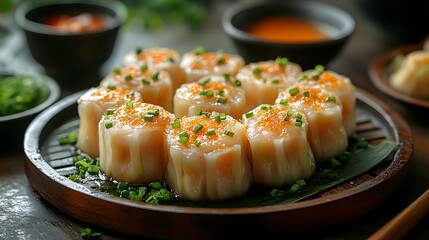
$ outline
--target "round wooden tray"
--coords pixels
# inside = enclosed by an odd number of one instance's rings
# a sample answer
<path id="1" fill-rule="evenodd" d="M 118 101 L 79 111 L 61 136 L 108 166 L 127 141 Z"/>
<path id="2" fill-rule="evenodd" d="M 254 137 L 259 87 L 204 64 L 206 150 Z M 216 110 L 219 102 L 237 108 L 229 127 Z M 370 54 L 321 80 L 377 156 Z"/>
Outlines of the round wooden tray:
<path id="1" fill-rule="evenodd" d="M 24 143 L 26 157 L 25 168 L 28 179 L 40 195 L 61 211 L 82 221 L 102 227 L 134 235 L 159 238 L 216 238 L 228 235 L 232 232 L 242 236 L 264 236 L 272 234 L 302 234 L 306 232 L 334 225 L 357 218 L 377 206 L 390 196 L 400 184 L 406 173 L 406 167 L 413 151 L 413 143 L 409 126 L 394 110 L 359 89 L 357 96 L 358 125 L 357 133 L 362 136 L 371 144 L 376 145 L 385 139 L 390 139 L 398 144 L 390 158 L 369 171 L 339 186 L 297 203 L 259 207 L 227 208 L 215 208 L 189 207 L 166 205 L 157 205 L 128 200 L 103 193 L 85 185 L 73 182 L 66 177 L 75 170 L 71 160 L 74 148 L 58 144 L 58 137 L 78 127 L 79 121 L 77 113 L 77 99 L 84 92 L 78 92 L 60 101 L 38 116 L 30 125 L 26 132 Z"/>
<path id="2" fill-rule="evenodd" d="M 395 49 L 375 59 L 370 63 L 368 71 L 371 79 L 373 83 L 379 90 L 388 95 L 396 99 L 406 103 L 425 108 L 429 108 L 429 101 L 427 100 L 415 98 L 400 92 L 395 89 L 390 85 L 389 78 L 390 73 L 388 68 L 390 64 L 393 60 L 399 54 L 406 55 L 414 51 L 423 49 L 423 44 L 416 44 L 408 45 Z"/>

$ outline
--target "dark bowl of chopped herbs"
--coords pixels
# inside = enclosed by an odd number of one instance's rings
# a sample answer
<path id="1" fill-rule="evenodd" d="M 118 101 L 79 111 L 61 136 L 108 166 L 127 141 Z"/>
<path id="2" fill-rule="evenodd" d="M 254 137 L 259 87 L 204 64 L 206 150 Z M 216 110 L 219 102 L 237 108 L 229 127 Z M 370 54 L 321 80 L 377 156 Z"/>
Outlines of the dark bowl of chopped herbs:
<path id="1" fill-rule="evenodd" d="M 61 94 L 60 88 L 57 82 L 50 77 L 34 73 L 0 73 L 0 128 L 1 134 L 0 143 L 2 146 L 2 150 L 4 146 L 21 147 L 24 134 L 27 127 L 32 119 L 59 99 Z"/>

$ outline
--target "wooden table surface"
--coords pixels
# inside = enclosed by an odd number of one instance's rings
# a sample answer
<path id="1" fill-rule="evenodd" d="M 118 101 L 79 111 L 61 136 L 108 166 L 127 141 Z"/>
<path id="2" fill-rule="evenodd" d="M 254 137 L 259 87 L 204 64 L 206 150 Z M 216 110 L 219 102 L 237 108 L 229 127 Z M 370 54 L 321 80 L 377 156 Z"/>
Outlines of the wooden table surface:
<path id="1" fill-rule="evenodd" d="M 414 153 L 410 161 L 410 169 L 403 185 L 394 195 L 375 209 L 359 218 L 341 225 L 313 233 L 309 236 L 318 239 L 366 239 L 417 198 L 429 187 L 429 125 L 426 117 L 429 110 L 417 108 L 398 101 L 383 94 L 374 87 L 368 75 L 368 64 L 375 58 L 395 48 L 407 43 L 385 33 L 362 15 L 350 1 L 344 1 L 324 0 L 351 12 L 357 22 L 357 27 L 353 36 L 338 57 L 326 67 L 349 77 L 357 87 L 365 90 L 395 109 L 407 122 L 411 128 L 414 140 Z M 1 146 L 0 160 L 0 239 L 81 239 L 80 235 L 83 228 L 89 227 L 101 233 L 101 239 L 137 239 L 137 237 L 130 236 L 117 232 L 112 229 L 104 229 L 74 219 L 60 212 L 44 199 L 31 187 L 24 170 L 24 154 L 21 141 L 10 147 Z M 124 28 L 113 56 L 104 68 L 106 73 L 119 64 L 118 59 L 127 52 L 133 50 L 137 47 L 150 47 L 155 46 L 170 47 L 182 52 L 193 50 L 195 46 L 200 45 L 204 46 L 208 49 L 222 49 L 226 52 L 236 52 L 231 42 L 223 33 L 220 20 L 223 12 L 233 1 L 215 1 L 202 29 L 195 32 L 189 30 L 183 26 L 167 27 L 159 32 L 149 32 L 135 26 Z M 9 31 L 0 33 L 0 66 L 6 65 L 5 58 L 9 67 L 31 68 L 41 72 L 40 67 L 36 64 L 29 54 L 20 32 L 15 28 L 7 13 L 0 21 L 7 24 Z M 407 235 L 406 239 L 429 239 L 429 216 L 425 216 Z M 68 89 L 64 89 L 63 96 L 71 93 Z"/>

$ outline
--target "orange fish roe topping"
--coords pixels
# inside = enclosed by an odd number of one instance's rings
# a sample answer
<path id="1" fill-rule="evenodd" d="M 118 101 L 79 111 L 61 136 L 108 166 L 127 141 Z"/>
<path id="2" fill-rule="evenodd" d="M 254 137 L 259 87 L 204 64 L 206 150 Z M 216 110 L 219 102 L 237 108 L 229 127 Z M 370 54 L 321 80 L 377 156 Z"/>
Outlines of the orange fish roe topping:
<path id="1" fill-rule="evenodd" d="M 210 77 L 201 79 L 197 82 L 190 83 L 186 85 L 186 90 L 185 94 L 187 99 L 203 99 L 205 102 L 210 100 L 215 101 L 219 103 L 226 103 L 228 98 L 229 99 L 233 98 L 234 90 L 234 86 L 228 83 L 220 81 L 212 81 Z"/>
<path id="2" fill-rule="evenodd" d="M 245 114 L 245 121 L 248 126 L 250 131 L 254 133 L 269 132 L 276 133 L 280 136 L 288 135 L 288 127 L 294 126 L 301 127 L 306 123 L 305 116 L 301 113 L 291 108 L 281 105 L 271 105 L 265 104 L 260 106 L 252 111 Z"/>
<path id="3" fill-rule="evenodd" d="M 289 62 L 287 58 L 282 58 L 278 57 L 275 61 L 266 61 L 249 64 L 250 65 L 246 66 L 247 70 L 251 71 L 256 80 L 260 81 L 263 83 L 281 84 L 288 80 L 290 74 L 286 71 L 286 67 Z"/>
<path id="4" fill-rule="evenodd" d="M 195 69 L 211 69 L 213 66 L 220 65 L 224 64 L 231 60 L 231 56 L 227 54 L 221 53 L 203 52 L 198 54 L 194 53 L 192 60 L 190 63 L 190 68 Z"/>
<path id="5" fill-rule="evenodd" d="M 105 115 L 105 119 L 106 127 L 109 128 L 106 124 L 111 123 L 110 127 L 115 126 L 120 128 L 129 127 L 134 128 L 138 127 L 142 128 L 158 126 L 165 126 L 171 122 L 170 113 L 161 107 L 156 105 L 145 103 L 139 102 L 135 103 L 131 102 L 127 102 L 126 104 L 116 109 L 112 110 L 108 110 Z"/>
<path id="6" fill-rule="evenodd" d="M 294 86 L 282 91 L 280 91 L 278 99 L 280 104 L 285 105 L 304 105 L 311 108 L 316 111 L 323 110 L 326 108 L 326 104 L 333 103 L 337 103 L 336 96 L 332 92 L 324 90 L 323 88 L 316 86 L 308 86 L 304 85 L 300 86 L 296 85 Z"/>
<path id="7" fill-rule="evenodd" d="M 120 82 L 141 83 L 144 85 L 154 85 L 157 81 L 161 79 L 165 79 L 169 77 L 169 74 L 166 72 L 161 70 L 161 71 L 149 69 L 147 65 L 144 65 L 139 68 L 135 67 L 126 67 L 118 69 L 115 69 L 114 73 L 111 76 L 114 81 Z"/>
<path id="8" fill-rule="evenodd" d="M 102 102 L 115 101 L 117 105 L 121 105 L 128 101 L 139 101 L 140 99 L 140 94 L 137 92 L 133 90 L 124 88 L 117 87 L 113 88 L 108 88 L 100 87 L 102 88 L 98 88 L 93 91 L 91 91 L 90 97 Z"/>
<path id="9" fill-rule="evenodd" d="M 161 63 L 170 62 L 175 63 L 173 62 L 178 62 L 179 58 L 179 56 L 177 52 L 171 49 L 150 49 L 142 50 L 138 49 L 135 51 L 137 55 L 139 60 L 149 65 L 155 65 Z"/>
<path id="10" fill-rule="evenodd" d="M 235 136 L 233 129 L 239 122 L 226 114 L 211 112 L 213 113 L 203 112 L 199 112 L 200 115 L 183 117 L 183 118 L 175 120 L 180 122 L 180 126 L 172 128 L 172 134 L 178 142 L 183 148 L 198 147 L 202 145 L 213 146 L 218 145 L 222 145 L 223 139 L 233 137 Z"/>

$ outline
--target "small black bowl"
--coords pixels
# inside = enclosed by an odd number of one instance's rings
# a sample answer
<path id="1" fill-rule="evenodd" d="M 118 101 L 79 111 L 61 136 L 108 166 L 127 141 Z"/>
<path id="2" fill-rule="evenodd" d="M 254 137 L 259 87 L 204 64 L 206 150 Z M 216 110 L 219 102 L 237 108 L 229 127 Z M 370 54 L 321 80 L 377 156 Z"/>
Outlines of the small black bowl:
<path id="1" fill-rule="evenodd" d="M 239 54 L 244 58 L 247 63 L 274 59 L 277 57 L 286 57 L 291 61 L 300 64 L 303 69 L 310 69 L 319 64 L 326 65 L 335 58 L 355 30 L 355 20 L 350 14 L 336 7 L 323 3 L 312 1 L 288 0 L 290 1 L 244 1 L 240 2 L 226 11 L 223 16 L 223 27 L 225 32 L 232 40 Z M 330 30 L 329 39 L 312 42 L 281 42 L 266 40 L 253 36 L 247 32 L 247 28 L 256 21 L 271 16 L 289 16 L 323 25 Z"/>
<path id="2" fill-rule="evenodd" d="M 59 99 L 61 94 L 61 89 L 57 82 L 47 76 L 35 73 L 22 73 L 2 72 L 0 75 L 0 81 L 4 81 L 5 78 L 10 77 L 23 77 L 33 80 L 32 84 L 40 86 L 43 94 L 48 95 L 45 99 L 37 105 L 27 110 L 7 115 L 0 116 L 0 129 L 1 133 L 0 144 L 3 149 L 16 149 L 22 146 L 23 139 L 25 131 L 29 124 L 33 119 L 37 115 L 49 107 Z"/>
<path id="3" fill-rule="evenodd" d="M 429 8 L 429 1 L 425 0 L 409 0 L 405 1 L 401 0 L 353 0 L 352 2 L 357 6 L 359 11 L 379 28 L 382 33 L 387 33 L 394 37 L 399 41 L 405 43 L 418 43 L 425 39 L 429 35 L 428 20 L 427 12 Z"/>
<path id="4" fill-rule="evenodd" d="M 43 66 L 46 74 L 58 81 L 61 85 L 61 87 L 75 89 L 82 89 L 97 85 L 102 77 L 101 69 L 110 57 L 114 49 L 118 34 L 120 29 L 127 17 L 127 10 L 125 5 L 121 1 L 107 0 L 90 0 L 86 1 L 80 0 L 78 1 L 66 1 L 37 3 L 30 1 L 25 2 L 18 6 L 15 12 L 15 20 L 17 24 L 24 32 L 30 52 L 36 62 Z M 106 23 L 102 28 L 91 31 L 79 32 L 62 32 L 45 23 L 47 17 L 55 15 L 75 15 L 80 13 L 88 13 L 102 16 Z"/>

